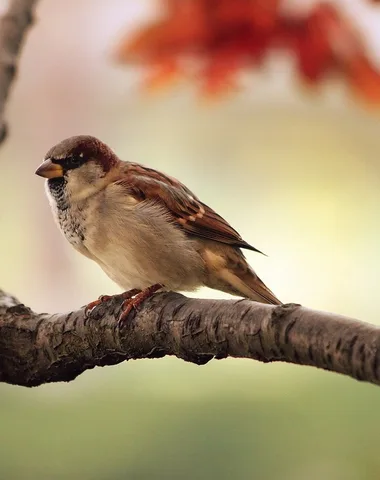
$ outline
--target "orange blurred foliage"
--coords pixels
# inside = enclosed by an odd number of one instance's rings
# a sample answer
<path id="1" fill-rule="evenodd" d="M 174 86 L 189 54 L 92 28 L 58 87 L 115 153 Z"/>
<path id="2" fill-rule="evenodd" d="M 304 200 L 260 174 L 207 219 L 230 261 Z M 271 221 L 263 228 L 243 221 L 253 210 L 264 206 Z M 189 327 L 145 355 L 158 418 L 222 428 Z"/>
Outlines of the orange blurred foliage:
<path id="1" fill-rule="evenodd" d="M 165 14 L 161 19 L 137 32 L 132 38 L 126 37 L 120 42 L 116 54 L 118 61 L 125 63 L 137 62 L 146 66 L 149 73 L 145 86 L 149 88 L 165 85 L 172 80 L 183 77 L 200 79 L 202 94 L 209 96 L 222 94 L 238 86 L 237 75 L 242 69 L 257 67 L 271 49 L 281 49 L 292 53 L 296 59 L 300 78 L 310 86 L 318 85 L 327 75 L 338 74 L 343 78 L 356 94 L 372 104 L 380 105 L 380 73 L 367 56 L 362 37 L 351 22 L 333 5 L 325 2 L 316 4 L 312 10 L 302 15 L 293 9 L 292 13 L 281 10 L 281 0 L 163 0 Z"/>

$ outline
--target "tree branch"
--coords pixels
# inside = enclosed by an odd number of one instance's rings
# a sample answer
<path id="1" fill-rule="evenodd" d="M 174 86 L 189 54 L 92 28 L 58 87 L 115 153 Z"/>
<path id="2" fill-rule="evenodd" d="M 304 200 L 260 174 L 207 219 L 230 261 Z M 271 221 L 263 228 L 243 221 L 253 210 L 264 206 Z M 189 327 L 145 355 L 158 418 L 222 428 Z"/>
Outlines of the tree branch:
<path id="1" fill-rule="evenodd" d="M 68 314 L 37 314 L 18 302 L 15 298 L 0 291 L 0 381 L 29 387 L 51 382 L 72 380 L 86 370 L 99 366 L 113 365 L 129 359 L 156 358 L 171 355 L 202 366 L 213 358 L 237 357 L 254 359 L 265 362 L 280 361 L 303 365 L 309 365 L 344 374 L 359 379 L 380 385 L 380 328 L 372 325 L 330 313 L 319 312 L 293 304 L 278 306 L 265 305 L 247 300 L 209 300 L 191 299 L 176 293 L 160 293 L 145 302 L 137 312 L 133 310 L 124 325 L 118 326 L 118 317 L 122 299 L 115 297 L 97 307 L 86 318 L 84 308 Z"/>
<path id="2" fill-rule="evenodd" d="M 4 15 L 0 17 L 0 144 L 6 138 L 7 128 L 4 118 L 5 105 L 7 100 L 12 82 L 15 77 L 17 66 L 17 59 L 21 49 L 22 42 L 28 28 L 32 23 L 32 12 L 38 0 L 9 0 L 9 5 L 8 9 Z"/>

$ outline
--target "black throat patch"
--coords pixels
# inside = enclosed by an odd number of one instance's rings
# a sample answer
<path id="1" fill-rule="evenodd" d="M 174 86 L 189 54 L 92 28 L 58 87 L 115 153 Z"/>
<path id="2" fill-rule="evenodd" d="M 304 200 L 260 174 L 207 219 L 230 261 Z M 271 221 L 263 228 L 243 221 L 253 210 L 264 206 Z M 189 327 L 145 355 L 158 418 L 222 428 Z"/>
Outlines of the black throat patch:
<path id="1" fill-rule="evenodd" d="M 52 178 L 47 180 L 48 184 L 49 190 L 56 203 L 59 210 L 66 210 L 68 207 L 67 197 L 65 188 L 67 183 L 66 177 L 60 177 L 58 178 Z"/>
<path id="2" fill-rule="evenodd" d="M 76 248 L 82 246 L 85 239 L 85 223 L 87 211 L 85 203 L 79 204 L 71 204 L 67 192 L 67 180 L 64 176 L 57 178 L 48 179 L 48 187 L 51 195 L 56 205 L 56 209 L 57 219 L 61 229 L 68 241 Z"/>

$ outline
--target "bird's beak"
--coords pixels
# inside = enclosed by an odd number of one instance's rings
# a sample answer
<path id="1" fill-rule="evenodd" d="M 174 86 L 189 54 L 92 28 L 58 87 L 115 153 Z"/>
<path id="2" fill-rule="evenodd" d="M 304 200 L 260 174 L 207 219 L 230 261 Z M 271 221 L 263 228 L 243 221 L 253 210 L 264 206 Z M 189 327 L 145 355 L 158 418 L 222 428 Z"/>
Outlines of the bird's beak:
<path id="1" fill-rule="evenodd" d="M 48 179 L 53 178 L 63 177 L 63 167 L 58 164 L 54 163 L 49 159 L 47 159 L 39 166 L 35 173 L 35 174 Z"/>

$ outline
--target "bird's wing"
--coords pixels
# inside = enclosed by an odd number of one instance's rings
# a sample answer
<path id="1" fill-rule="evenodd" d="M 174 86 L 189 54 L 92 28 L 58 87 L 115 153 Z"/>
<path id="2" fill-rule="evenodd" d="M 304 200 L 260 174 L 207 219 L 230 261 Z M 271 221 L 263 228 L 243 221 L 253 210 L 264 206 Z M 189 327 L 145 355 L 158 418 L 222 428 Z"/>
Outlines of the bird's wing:
<path id="1" fill-rule="evenodd" d="M 189 234 L 237 247 L 248 249 L 261 253 L 263 253 L 243 240 L 237 231 L 232 228 L 226 221 L 213 210 L 202 202 L 186 187 L 175 179 L 157 171 L 138 164 L 128 163 L 120 179 L 116 183 L 123 186 L 129 194 L 140 201 L 152 200 L 161 203 L 171 214 L 175 222 Z"/>

